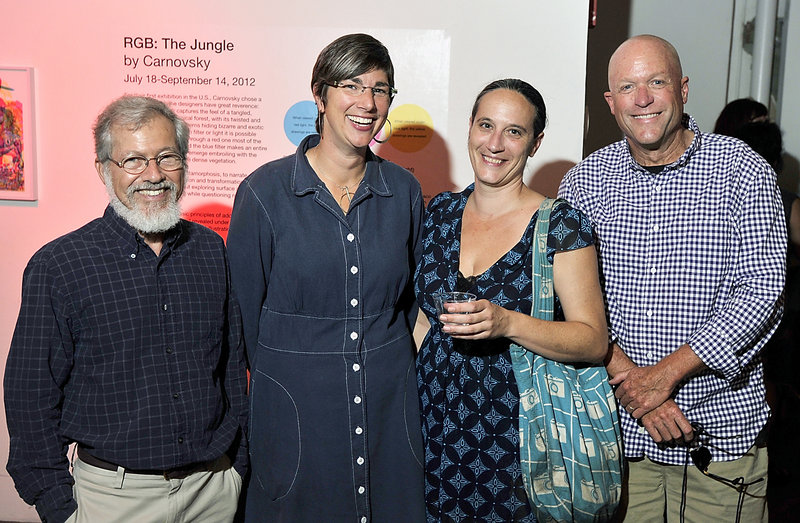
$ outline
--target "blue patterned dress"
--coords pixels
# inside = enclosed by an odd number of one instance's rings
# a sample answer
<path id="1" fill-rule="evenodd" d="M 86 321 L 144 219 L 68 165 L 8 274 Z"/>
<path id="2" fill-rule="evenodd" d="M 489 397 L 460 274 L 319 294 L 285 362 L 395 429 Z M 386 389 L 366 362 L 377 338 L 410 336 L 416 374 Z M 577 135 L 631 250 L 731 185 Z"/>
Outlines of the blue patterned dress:
<path id="1" fill-rule="evenodd" d="M 468 291 L 508 309 L 530 314 L 531 302 L 531 244 L 537 213 L 533 215 L 520 242 L 480 276 L 465 278 L 458 270 L 463 209 L 473 189 L 472 185 L 461 193 L 442 193 L 432 200 L 426 213 L 423 236 L 423 257 L 416 274 L 415 289 L 418 302 L 431 323 L 431 328 L 418 354 L 417 369 L 425 450 L 426 501 L 428 521 L 535 522 L 522 482 L 520 463 L 518 426 L 519 396 L 508 349 L 510 341 L 505 338 L 475 342 L 455 340 L 443 333 L 435 311 L 433 296 L 441 291 L 456 290 Z M 552 211 L 548 240 L 548 258 L 552 261 L 555 252 L 591 246 L 594 242 L 590 224 L 586 216 L 562 202 Z M 563 313 L 556 297 L 556 320 L 563 320 Z"/>

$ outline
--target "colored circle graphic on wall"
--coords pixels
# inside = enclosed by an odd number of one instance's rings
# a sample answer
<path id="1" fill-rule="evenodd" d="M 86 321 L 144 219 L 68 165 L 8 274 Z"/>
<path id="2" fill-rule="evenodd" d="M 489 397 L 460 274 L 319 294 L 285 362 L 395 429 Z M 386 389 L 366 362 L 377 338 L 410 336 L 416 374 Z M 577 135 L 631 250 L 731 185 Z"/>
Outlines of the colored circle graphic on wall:
<path id="1" fill-rule="evenodd" d="M 317 115 L 317 109 L 314 101 L 303 101 L 293 104 L 287 111 L 284 120 L 284 130 L 286 135 L 290 142 L 297 146 L 307 136 L 316 132 L 315 127 L 315 122 Z"/>
<path id="2" fill-rule="evenodd" d="M 388 117 L 392 124 L 392 133 L 388 143 L 399 151 L 412 153 L 419 151 L 428 145 L 432 138 L 434 130 L 432 118 L 426 110 L 415 104 L 404 104 L 391 111 Z M 388 132 L 388 123 L 381 134 Z"/>

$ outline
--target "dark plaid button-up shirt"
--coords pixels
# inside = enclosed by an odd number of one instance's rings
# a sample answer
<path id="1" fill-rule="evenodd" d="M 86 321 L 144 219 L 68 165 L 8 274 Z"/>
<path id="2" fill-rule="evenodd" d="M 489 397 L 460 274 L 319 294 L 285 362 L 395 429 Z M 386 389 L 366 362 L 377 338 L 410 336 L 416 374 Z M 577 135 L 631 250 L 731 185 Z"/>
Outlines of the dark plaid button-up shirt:
<path id="1" fill-rule="evenodd" d="M 7 363 L 4 386 L 10 441 L 9 471 L 22 498 L 35 506 L 45 521 L 63 520 L 76 509 L 65 448 L 76 441 L 98 458 L 132 469 L 166 469 L 215 459 L 228 451 L 241 475 L 246 471 L 246 445 L 242 443 L 247 413 L 245 365 L 238 308 L 231 296 L 227 261 L 222 238 L 197 224 L 184 221 L 168 234 L 160 256 L 156 256 L 136 232 L 109 207 L 103 217 L 42 247 L 32 258 L 23 275 L 22 304 Z"/>

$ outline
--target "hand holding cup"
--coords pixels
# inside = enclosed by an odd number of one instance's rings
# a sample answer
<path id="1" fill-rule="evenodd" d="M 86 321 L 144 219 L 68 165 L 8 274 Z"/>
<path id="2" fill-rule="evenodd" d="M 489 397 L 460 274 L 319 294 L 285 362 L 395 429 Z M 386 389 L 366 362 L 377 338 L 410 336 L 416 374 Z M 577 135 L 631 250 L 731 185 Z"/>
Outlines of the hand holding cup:
<path id="1" fill-rule="evenodd" d="M 477 297 L 473 294 L 465 292 L 450 291 L 438 294 L 434 296 L 434 300 L 437 312 L 440 317 L 443 314 L 470 314 L 466 313 L 448 312 L 445 307 L 445 304 L 454 303 L 463 303 L 476 301 Z"/>

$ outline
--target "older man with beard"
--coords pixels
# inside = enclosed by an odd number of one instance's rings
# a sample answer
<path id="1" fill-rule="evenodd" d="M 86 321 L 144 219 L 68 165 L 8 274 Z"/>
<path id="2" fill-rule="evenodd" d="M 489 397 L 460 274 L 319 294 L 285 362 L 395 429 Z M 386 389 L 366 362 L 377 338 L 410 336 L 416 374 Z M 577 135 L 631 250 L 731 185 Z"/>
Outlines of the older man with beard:
<path id="1" fill-rule="evenodd" d="M 185 181 L 189 127 L 160 101 L 143 97 L 123 97 L 110 104 L 95 122 L 96 168 L 110 195 L 110 204 L 102 217 L 44 246 L 32 258 L 23 275 L 22 303 L 7 363 L 4 386 L 8 426 L 11 439 L 8 469 L 23 500 L 35 506 L 43 522 L 149 521 L 232 521 L 246 467 L 246 378 L 239 311 L 231 295 L 227 260 L 222 239 L 207 228 L 181 219 L 178 203 Z M 75 441 L 77 449 L 71 472 L 66 448 Z"/>

